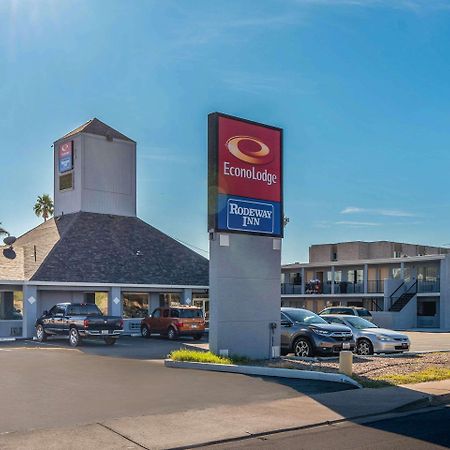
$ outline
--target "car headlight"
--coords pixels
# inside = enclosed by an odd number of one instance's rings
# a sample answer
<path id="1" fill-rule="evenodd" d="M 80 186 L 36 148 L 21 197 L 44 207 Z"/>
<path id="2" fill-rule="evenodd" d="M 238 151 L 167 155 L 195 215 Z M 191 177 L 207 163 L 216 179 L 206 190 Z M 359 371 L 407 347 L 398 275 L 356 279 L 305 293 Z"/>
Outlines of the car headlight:
<path id="1" fill-rule="evenodd" d="M 383 342 L 392 342 L 393 340 L 392 338 L 385 336 L 377 336 L 377 339 Z"/>
<path id="2" fill-rule="evenodd" d="M 322 330 L 313 328 L 313 332 L 317 334 L 322 336 L 326 336 L 330 335 L 330 332 L 326 330 Z"/>

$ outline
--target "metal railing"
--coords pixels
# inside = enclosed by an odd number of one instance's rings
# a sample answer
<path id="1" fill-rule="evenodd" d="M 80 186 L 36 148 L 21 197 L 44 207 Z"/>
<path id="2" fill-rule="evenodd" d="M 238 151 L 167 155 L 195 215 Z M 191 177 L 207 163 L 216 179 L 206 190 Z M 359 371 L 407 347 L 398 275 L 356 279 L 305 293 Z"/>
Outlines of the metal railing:
<path id="1" fill-rule="evenodd" d="M 440 292 L 440 279 L 437 279 L 434 281 L 418 280 L 418 290 L 416 290 L 420 293 L 433 293 Z"/>
<path id="2" fill-rule="evenodd" d="M 368 280 L 367 283 L 367 292 L 370 293 L 383 293 L 384 291 L 384 281 L 382 280 Z"/>
<path id="3" fill-rule="evenodd" d="M 281 286 L 281 294 L 301 294 L 301 284 L 286 283 L 282 283 Z"/>
<path id="4" fill-rule="evenodd" d="M 339 282 L 336 282 L 334 288 L 334 293 L 337 294 L 347 294 L 364 293 L 364 286 L 363 282 L 348 282 L 343 281 Z"/>

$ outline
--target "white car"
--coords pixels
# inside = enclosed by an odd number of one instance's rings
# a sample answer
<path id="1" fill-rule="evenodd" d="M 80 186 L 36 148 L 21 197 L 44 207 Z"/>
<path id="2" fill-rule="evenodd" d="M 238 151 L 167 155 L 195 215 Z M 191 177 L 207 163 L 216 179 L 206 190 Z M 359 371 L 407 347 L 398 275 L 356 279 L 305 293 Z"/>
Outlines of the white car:
<path id="1" fill-rule="evenodd" d="M 380 328 L 376 325 L 360 317 L 355 316 L 333 315 L 321 315 L 321 317 L 331 324 L 336 324 L 348 326 L 352 331 L 356 341 L 356 353 L 362 355 L 370 355 L 376 353 L 395 353 L 408 351 L 410 347 L 410 341 L 407 335 L 391 330 Z"/>

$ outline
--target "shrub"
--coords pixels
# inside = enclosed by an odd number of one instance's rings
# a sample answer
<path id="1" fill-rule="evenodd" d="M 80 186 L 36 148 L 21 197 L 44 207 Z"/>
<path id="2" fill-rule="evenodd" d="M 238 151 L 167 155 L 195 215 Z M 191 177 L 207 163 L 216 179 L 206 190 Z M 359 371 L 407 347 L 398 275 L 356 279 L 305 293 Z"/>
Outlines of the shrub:
<path id="1" fill-rule="evenodd" d="M 194 362 L 206 363 L 223 364 L 233 364 L 233 361 L 229 358 L 219 356 L 209 352 L 197 351 L 193 350 L 182 349 L 173 351 L 169 354 L 169 358 L 175 361 Z"/>

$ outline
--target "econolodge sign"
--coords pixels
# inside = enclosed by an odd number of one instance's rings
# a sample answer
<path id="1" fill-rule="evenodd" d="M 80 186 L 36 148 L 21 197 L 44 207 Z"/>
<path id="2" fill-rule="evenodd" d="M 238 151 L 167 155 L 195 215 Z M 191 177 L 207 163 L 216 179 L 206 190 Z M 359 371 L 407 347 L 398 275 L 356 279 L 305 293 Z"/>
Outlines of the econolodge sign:
<path id="1" fill-rule="evenodd" d="M 58 153 L 59 167 L 59 172 L 62 173 L 69 171 L 73 169 L 73 141 L 69 141 L 63 143 L 59 145 Z"/>
<path id="2" fill-rule="evenodd" d="M 229 232 L 247 233 L 281 237 L 283 233 L 282 219 L 283 214 L 282 167 L 282 129 L 219 113 L 211 113 L 208 118 L 208 135 L 209 171 L 208 175 L 209 195 L 209 230 Z"/>

